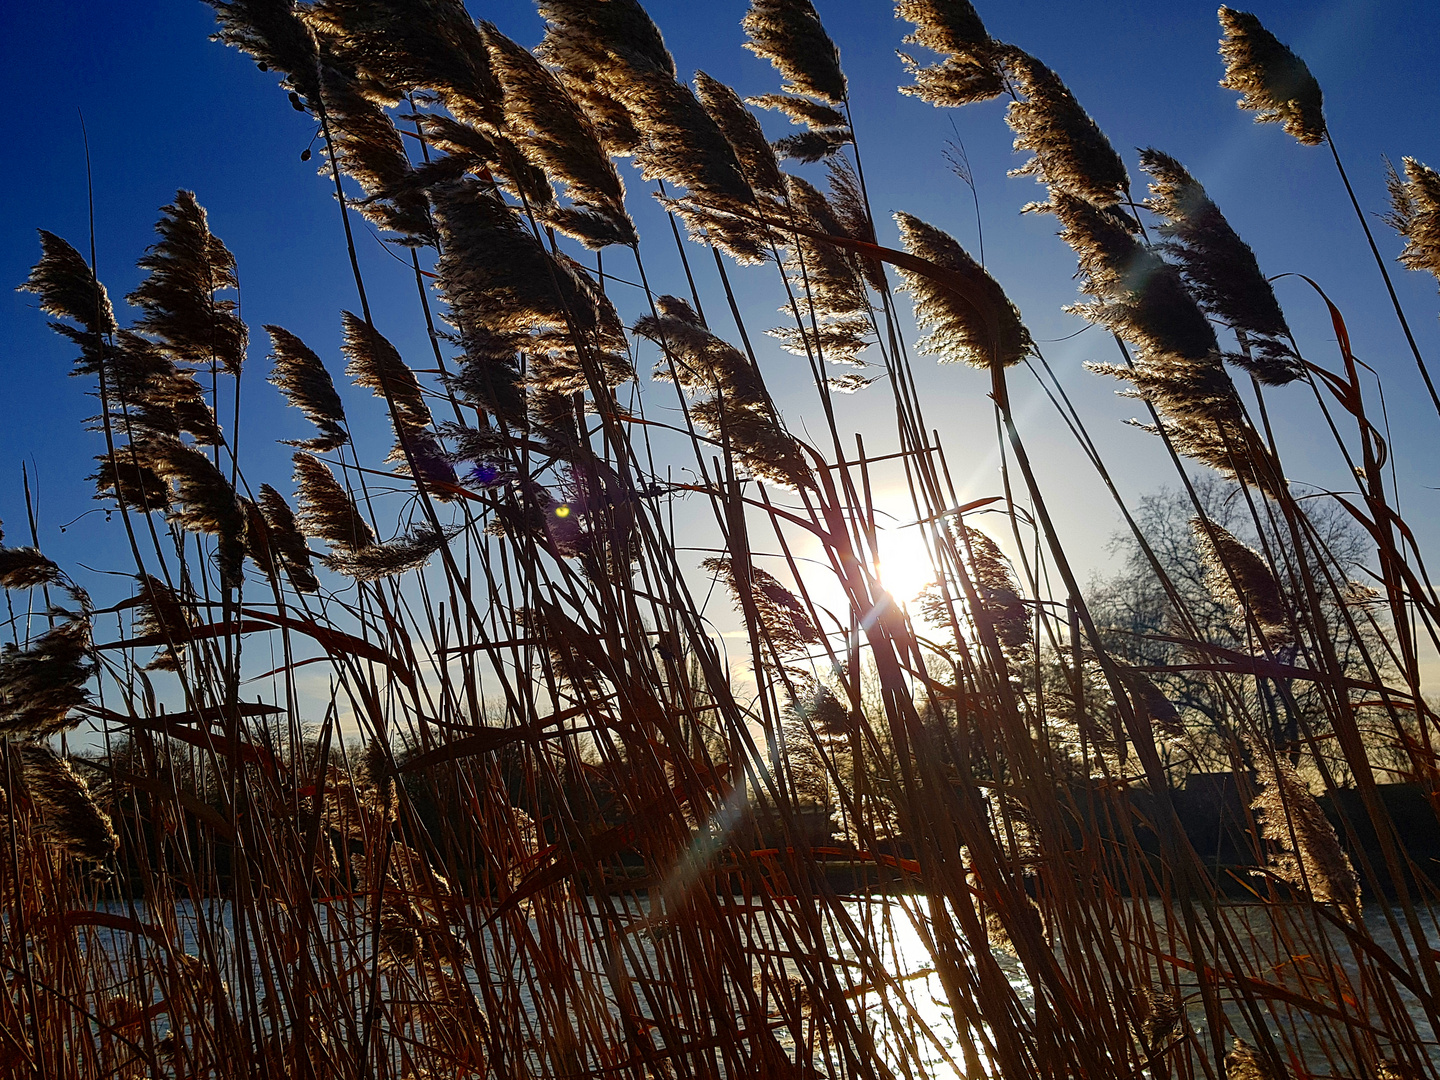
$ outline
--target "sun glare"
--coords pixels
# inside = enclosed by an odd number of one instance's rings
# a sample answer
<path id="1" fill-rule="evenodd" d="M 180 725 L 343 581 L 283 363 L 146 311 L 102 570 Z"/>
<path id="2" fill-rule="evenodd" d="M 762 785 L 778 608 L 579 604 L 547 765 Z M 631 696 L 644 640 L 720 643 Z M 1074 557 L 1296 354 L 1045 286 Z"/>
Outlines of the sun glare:
<path id="1" fill-rule="evenodd" d="M 910 604 L 920 591 L 936 577 L 920 529 L 912 526 L 883 529 L 878 534 L 880 554 L 879 573 L 884 586 L 899 603 Z"/>

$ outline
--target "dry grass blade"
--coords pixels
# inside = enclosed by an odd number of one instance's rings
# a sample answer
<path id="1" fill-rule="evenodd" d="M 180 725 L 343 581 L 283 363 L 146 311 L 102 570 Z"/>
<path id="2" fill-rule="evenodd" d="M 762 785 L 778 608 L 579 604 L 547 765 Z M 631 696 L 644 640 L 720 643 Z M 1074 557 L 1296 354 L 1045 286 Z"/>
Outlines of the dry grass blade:
<path id="1" fill-rule="evenodd" d="M 1323 113 L 1321 88 L 1303 61 L 1264 27 L 1255 15 L 1221 6 L 1218 17 L 1225 34 L 1220 43 L 1220 53 L 1225 62 L 1225 76 L 1220 85 L 1240 93 L 1239 107 L 1256 113 L 1256 122 L 1279 122 L 1289 134 L 1305 145 L 1319 145 L 1327 135 Z"/>

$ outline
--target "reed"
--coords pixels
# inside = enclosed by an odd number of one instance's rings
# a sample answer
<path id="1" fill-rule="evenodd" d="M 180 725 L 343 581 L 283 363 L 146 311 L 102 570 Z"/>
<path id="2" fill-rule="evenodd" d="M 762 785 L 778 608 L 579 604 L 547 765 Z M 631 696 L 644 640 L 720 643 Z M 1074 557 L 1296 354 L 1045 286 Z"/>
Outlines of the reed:
<path id="1" fill-rule="evenodd" d="M 784 84 L 748 101 L 805 129 L 770 142 L 746 100 L 702 72 L 691 89 L 639 3 L 542 0 L 545 41 L 532 53 L 452 0 L 214 0 L 221 40 L 258 60 L 319 126 L 362 312 L 340 312 L 341 356 L 327 358 L 270 324 L 270 379 L 310 427 L 293 433 L 294 495 L 252 476 L 239 447 L 238 377 L 251 359 L 234 258 L 188 191 L 163 208 L 126 328 L 83 254 L 50 232 L 27 282 L 101 401 L 97 499 L 124 519 L 135 565 L 89 594 L 36 544 L 0 548 L 14 637 L 1 654 L 0 1062 L 10 1075 L 68 1077 L 1111 1077 L 1440 1076 L 1436 884 L 1383 781 L 1404 780 L 1431 818 L 1440 804 L 1440 768 L 1417 656 L 1440 622 L 1421 548 L 1405 521 L 1338 308 L 1341 370 L 1305 360 L 1256 257 L 1177 158 L 1142 150 L 1151 197 L 1133 201 L 1127 164 L 1055 70 L 990 33 L 965 0 L 902 0 L 912 44 L 939 55 L 905 90 L 943 108 L 1007 96 L 1015 144 L 1078 261 L 1083 317 L 1113 334 L 1122 359 L 1097 370 L 1125 382 L 1183 487 L 1181 525 L 1168 532 L 1126 501 L 1005 288 L 949 234 L 901 210 L 888 247 L 866 183 L 840 51 L 809 0 L 754 0 L 742 29 Z M 1078 583 L 1010 404 L 1010 384 L 1035 375 L 1119 505 L 1152 601 L 1139 630 L 1117 625 L 1120 604 Z M 993 402 L 1005 495 L 961 505 L 942 435 L 928 426 L 910 365 L 918 353 L 964 363 Z M 1294 492 L 1258 386 L 1307 385 L 1363 492 L 1337 503 L 1365 537 L 1369 589 L 1336 523 Z M 1226 84 L 1305 143 L 1328 139 L 1315 80 L 1252 16 L 1221 8 Z M 409 251 L 438 367 L 408 357 L 373 323 L 350 220 L 356 214 Z M 788 323 L 769 332 L 812 371 L 826 442 L 777 407 L 776 369 L 742 319 L 731 273 L 769 284 Z M 908 608 L 887 590 L 875 494 L 884 476 L 903 482 L 932 582 Z M 1406 266 L 1435 271 L 1436 174 L 1411 160 L 1390 182 Z M 670 214 L 686 282 L 659 283 L 615 161 L 629 156 Z M 1200 835 L 1186 776 L 1222 772 L 1233 793 L 1226 867 Z M 891 393 L 896 429 L 842 437 L 832 392 Z M 377 463 L 352 441 L 364 404 L 331 378 L 341 360 L 352 384 L 384 405 L 397 445 Z M 736 327 L 705 319 L 695 278 L 711 261 Z M 912 301 L 917 339 L 892 302 L 893 274 Z M 424 275 L 434 278 L 446 330 L 433 320 Z M 397 121 L 424 146 L 411 161 Z"/>

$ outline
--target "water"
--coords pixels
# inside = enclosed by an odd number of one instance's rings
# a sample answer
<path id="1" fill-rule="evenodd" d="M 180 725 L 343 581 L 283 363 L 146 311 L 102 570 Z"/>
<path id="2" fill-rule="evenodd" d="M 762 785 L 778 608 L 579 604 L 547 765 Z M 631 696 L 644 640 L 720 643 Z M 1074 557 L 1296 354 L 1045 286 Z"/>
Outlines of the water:
<path id="1" fill-rule="evenodd" d="M 911 896 L 845 901 L 829 914 L 819 941 L 805 947 L 808 921 L 792 910 L 779 921 L 738 896 L 722 907 L 744 922 L 736 935 L 747 944 L 758 994 L 767 1008 L 774 1038 L 791 1056 L 798 1041 L 826 1074 L 827 1032 L 787 987 L 793 977 L 831 978 L 848 1001 L 854 1029 L 896 1073 L 955 1078 L 975 1069 L 992 1072 L 987 1033 L 957 1022 L 928 948 L 931 908 L 926 897 Z M 688 963 L 682 930 L 653 913 L 649 899 L 631 897 L 626 906 L 593 898 L 551 908 L 549 916 L 562 918 L 571 950 L 563 981 L 572 998 L 528 975 L 526 958 L 546 934 L 534 917 L 524 924 L 529 936 L 486 931 L 484 963 L 467 967 L 463 976 L 478 997 L 511 1001 L 530 1032 L 525 1056 L 532 1071 L 544 1072 L 543 1050 L 558 1018 L 590 1033 L 609 1027 L 621 1042 L 639 1019 L 657 1053 L 665 1048 L 645 980 L 674 978 Z M 1220 916 L 1247 947 L 1241 960 L 1243 973 L 1281 991 L 1318 999 L 1345 1016 L 1366 1017 L 1383 1028 L 1381 1003 L 1360 990 L 1358 954 L 1338 928 L 1316 920 L 1309 909 L 1235 904 L 1220 908 Z M 1187 952 L 1157 900 L 1131 903 L 1124 933 L 1130 957 L 1166 970 L 1182 994 L 1189 1022 L 1209 1047 L 1205 1014 Z M 1271 1001 L 1265 1021 L 1273 1039 L 1294 1064 L 1319 1077 L 1347 1071 L 1343 1025 L 1280 999 Z M 203 922 L 230 994 L 241 986 L 229 903 L 178 904 L 172 914 L 184 953 L 211 955 L 201 944 Z M 338 943 L 356 990 L 355 1022 L 371 956 L 364 905 L 319 906 L 321 937 Z M 87 928 L 88 942 L 114 963 L 118 978 L 131 962 L 161 961 L 162 946 L 119 929 Z M 991 955 L 1022 1009 L 1033 1010 L 1032 985 L 1015 957 L 993 949 Z M 1389 921 L 1400 912 L 1372 903 L 1362 916 L 1370 936 L 1388 956 L 1400 956 Z M 1395 996 L 1425 1041 L 1431 1063 L 1440 1067 L 1440 1048 L 1417 996 L 1400 986 Z M 1225 999 L 1221 1007 L 1236 1032 L 1255 1043 L 1239 1001 Z M 582 1048 L 595 1040 L 576 1039 L 576 1061 L 588 1070 L 607 1063 Z M 143 905 L 114 904 L 107 911 L 152 922 Z M 382 1001 L 406 994 L 404 973 L 398 983 L 382 978 Z M 264 981 L 258 968 L 248 973 L 257 999 L 263 998 Z M 1440 943 L 1432 912 L 1425 912 L 1430 947 Z M 592 995 L 582 1011 L 573 995 L 577 988 Z M 168 1015 L 157 1018 L 158 1034 L 167 1030 Z M 597 999 L 605 1006 L 599 1023 L 594 1016 Z M 1060 954 L 1062 971 L 1076 966 Z"/>

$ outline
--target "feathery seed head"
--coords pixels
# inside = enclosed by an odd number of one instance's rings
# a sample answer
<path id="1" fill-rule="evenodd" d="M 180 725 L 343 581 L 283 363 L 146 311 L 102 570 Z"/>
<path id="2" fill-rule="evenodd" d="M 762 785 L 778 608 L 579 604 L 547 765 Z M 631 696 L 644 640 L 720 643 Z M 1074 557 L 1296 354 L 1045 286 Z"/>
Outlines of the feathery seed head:
<path id="1" fill-rule="evenodd" d="M 1404 179 L 1388 164 L 1388 185 L 1393 209 L 1385 219 L 1407 242 L 1398 259 L 1411 270 L 1427 270 L 1440 279 L 1440 173 L 1409 156 L 1403 159 Z"/>
<path id="2" fill-rule="evenodd" d="M 997 56 L 997 44 L 989 36 L 980 18 L 968 0 L 900 0 L 896 7 L 897 16 L 914 24 L 917 29 L 903 40 L 943 55 L 945 59 L 939 64 L 923 67 L 906 54 L 900 54 L 907 70 L 915 78 L 915 85 L 900 88 L 903 93 L 912 94 L 936 106 L 954 107 L 999 96 L 1005 89 L 1004 73 Z"/>
<path id="3" fill-rule="evenodd" d="M 1291 629 L 1291 609 L 1272 570 L 1261 555 L 1215 523 L 1197 517 L 1191 520 L 1191 528 L 1205 573 L 1206 584 L 1216 601 L 1229 609 L 1236 631 L 1245 637 L 1252 618 L 1268 647 L 1274 649 L 1293 640 Z"/>
<path id="4" fill-rule="evenodd" d="M 771 63 L 786 81 L 786 92 L 806 95 L 837 105 L 845 102 L 847 90 L 846 80 L 840 66 L 839 52 L 824 28 L 811 0 L 753 0 L 741 24 L 750 39 L 744 47 Z"/>
<path id="5" fill-rule="evenodd" d="M 84 257 L 65 240 L 45 230 L 39 230 L 42 248 L 42 256 L 19 289 L 37 294 L 41 301 L 40 308 L 44 313 L 78 324 L 73 326 L 60 322 L 51 322 L 51 328 L 80 346 L 81 354 L 76 361 L 77 374 L 99 374 L 108 352 L 106 338 L 115 333 L 117 326 L 112 306 L 105 288 L 96 278 Z"/>
<path id="6" fill-rule="evenodd" d="M 1336 903 L 1352 921 L 1359 922 L 1361 905 L 1359 881 L 1334 829 L 1310 791 L 1287 758 L 1257 744 L 1252 747 L 1252 755 L 1263 776 L 1261 791 L 1252 804 L 1263 837 L 1271 846 L 1270 870 L 1283 880 L 1309 894 L 1319 903 Z"/>
<path id="7" fill-rule="evenodd" d="M 297 519 L 300 527 L 306 534 L 322 538 L 342 551 L 352 554 L 375 544 L 375 537 L 352 498 L 324 462 L 306 453 L 298 452 L 293 457 L 300 509 Z"/>
<path id="8" fill-rule="evenodd" d="M 235 259 L 220 239 L 210 232 L 206 213 L 191 192 L 180 190 L 172 203 L 163 207 L 155 229 L 160 238 L 136 264 L 150 274 L 126 299 L 144 312 L 134 327 L 156 339 L 159 346 L 176 362 L 205 366 L 217 361 L 230 375 L 239 376 L 248 343 L 248 330 L 236 314 L 236 301 L 217 299 L 216 292 L 239 289 Z"/>
<path id="9" fill-rule="evenodd" d="M 1015 150 L 1030 150 L 1035 156 L 1010 175 L 1032 175 L 1054 192 L 1062 192 L 1104 207 L 1117 205 L 1129 185 L 1128 171 L 1106 137 L 1056 74 L 1038 60 L 1017 48 L 1005 47 L 1004 60 L 1024 100 L 1013 102 L 1007 112 L 1007 121 L 1016 133 Z"/>
<path id="10" fill-rule="evenodd" d="M 42 554 L 36 547 L 0 547 L 0 587 L 9 590 L 24 590 L 57 583 L 63 576 L 59 566 Z"/>
<path id="11" fill-rule="evenodd" d="M 134 625 L 137 636 L 158 636 L 163 642 L 146 669 L 152 670 L 178 671 L 194 621 L 188 608 L 173 589 L 152 575 L 137 575 L 138 589 L 136 599 Z"/>
<path id="12" fill-rule="evenodd" d="M 173 437 L 152 436 L 139 447 L 142 462 L 173 487 L 174 499 L 169 515 L 171 521 L 189 531 L 211 534 L 217 537 L 216 557 L 223 588 L 237 588 L 242 580 L 246 515 L 231 483 L 202 451 Z"/>
<path id="13" fill-rule="evenodd" d="M 797 597 L 771 574 L 752 565 L 749 569 L 749 580 L 743 582 L 732 557 L 707 558 L 702 564 L 704 569 L 722 579 L 741 611 L 752 603 L 761 630 L 782 659 L 791 659 L 803 654 L 809 646 L 820 640 L 820 634 Z"/>
<path id="14" fill-rule="evenodd" d="M 314 592 L 318 590 L 318 582 L 313 574 L 308 546 L 296 523 L 294 514 L 282 495 L 270 485 L 262 484 L 260 491 L 260 508 L 266 523 L 270 549 L 279 559 L 293 587 L 299 592 Z"/>
<path id="15" fill-rule="evenodd" d="M 444 534 L 428 527 L 422 527 L 390 542 L 366 546 L 356 550 L 335 552 L 324 559 L 326 565 L 337 572 L 360 581 L 372 581 L 422 568 L 447 540 Z"/>
<path id="16" fill-rule="evenodd" d="M 733 89 L 701 71 L 695 77 L 696 94 L 702 105 L 730 143 L 740 164 L 743 176 L 755 191 L 774 196 L 784 195 L 784 183 L 774 151 L 767 140 L 757 119 Z"/>
<path id="17" fill-rule="evenodd" d="M 291 404 L 299 409 L 323 433 L 318 437 L 307 440 L 281 440 L 287 445 L 318 453 L 338 448 L 349 441 L 343 405 L 328 371 L 319 357 L 296 336 L 278 326 L 266 325 L 265 329 L 271 337 L 273 366 L 269 381 L 283 392 Z"/>
<path id="18" fill-rule="evenodd" d="M 431 423 L 432 417 L 416 377 L 391 343 L 368 323 L 346 310 L 342 315 L 343 342 L 342 350 L 348 361 L 346 372 L 358 386 L 368 389 L 391 405 L 398 437 L 422 433 Z"/>
<path id="19" fill-rule="evenodd" d="M 1165 221 L 1159 230 L 1165 241 L 1161 249 L 1175 257 L 1198 303 L 1237 332 L 1247 345 L 1247 355 L 1235 359 L 1268 385 L 1283 385 L 1303 375 L 1303 367 L 1291 347 L 1284 340 L 1290 333 L 1272 287 L 1260 270 L 1252 249 L 1238 236 L 1199 183 L 1176 160 L 1151 148 L 1140 151 L 1141 166 L 1152 178 L 1147 206 Z"/>
<path id="20" fill-rule="evenodd" d="M 896 214 L 904 248 L 912 254 L 963 277 L 970 287 L 968 298 L 963 298 L 929 278 L 902 268 L 900 272 L 906 290 L 914 297 L 917 322 L 931 332 L 921 347 L 944 361 L 961 361 L 984 368 L 995 362 L 1006 366 L 1019 362 L 1034 347 L 1029 334 L 1020 320 L 1019 313 L 1001 288 L 951 236 L 908 214 Z"/>
<path id="21" fill-rule="evenodd" d="M 1323 114 L 1321 89 L 1303 60 L 1265 29 L 1256 16 L 1222 6 L 1219 10 L 1219 19 L 1226 36 L 1220 42 L 1220 53 L 1225 62 L 1225 77 L 1219 85 L 1241 93 L 1239 107 L 1256 113 L 1256 122 L 1279 122 L 1289 134 L 1305 145 L 1318 145 L 1325 139 L 1327 132 Z"/>
<path id="22" fill-rule="evenodd" d="M 84 685 L 95 671 L 90 656 L 91 641 L 89 619 L 81 617 L 63 622 L 36 638 L 25 648 L 7 643 L 0 652 L 0 732 L 12 739 L 40 738 L 74 727 L 79 720 L 71 716 L 71 711 L 91 698 Z"/>
<path id="23" fill-rule="evenodd" d="M 44 830 L 46 838 L 75 858 L 102 863 L 114 857 L 120 845 L 109 818 L 97 805 L 86 782 L 74 773 L 69 763 L 46 744 L 28 743 L 19 748 L 25 788 L 45 819 Z"/>

